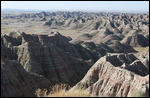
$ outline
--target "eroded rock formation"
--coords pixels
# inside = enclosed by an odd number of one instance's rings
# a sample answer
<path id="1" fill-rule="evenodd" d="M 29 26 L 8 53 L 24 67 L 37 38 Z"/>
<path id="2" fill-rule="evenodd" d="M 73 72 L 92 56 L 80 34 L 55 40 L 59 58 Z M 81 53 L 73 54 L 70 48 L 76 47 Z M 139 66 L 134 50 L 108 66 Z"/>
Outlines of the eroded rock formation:
<path id="1" fill-rule="evenodd" d="M 84 89 L 88 92 L 94 95 L 100 96 L 117 97 L 131 97 L 134 92 L 138 91 L 142 92 L 146 95 L 149 96 L 149 76 L 147 76 L 149 73 L 148 69 L 143 65 L 139 64 L 140 61 L 134 61 L 135 59 L 131 58 L 134 56 L 132 55 L 118 55 L 114 54 L 116 55 L 111 55 L 105 56 L 98 60 L 90 69 L 82 80 L 75 86 L 70 90 L 74 90 L 80 88 Z M 131 68 L 126 68 L 123 66 L 127 66 Z M 134 66 L 134 68 L 131 67 Z M 140 66 L 142 67 L 139 67 Z M 132 69 L 134 70 L 131 70 Z"/>

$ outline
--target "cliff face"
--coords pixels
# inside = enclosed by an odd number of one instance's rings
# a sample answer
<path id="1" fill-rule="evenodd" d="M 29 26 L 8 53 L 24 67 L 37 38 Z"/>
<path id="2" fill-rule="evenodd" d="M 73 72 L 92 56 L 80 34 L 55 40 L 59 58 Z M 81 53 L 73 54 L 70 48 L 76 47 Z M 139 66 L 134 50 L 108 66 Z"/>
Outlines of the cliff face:
<path id="1" fill-rule="evenodd" d="M 29 73 L 25 71 L 23 67 L 16 61 L 10 61 L 1 57 L 1 96 L 4 97 L 31 97 L 35 96 L 34 93 L 35 88 L 37 87 L 36 83 Z"/>
<path id="2" fill-rule="evenodd" d="M 2 84 L 1 82 L 2 90 L 2 96 L 35 96 L 34 94 L 36 89 L 39 88 L 47 88 L 58 83 L 63 83 L 72 85 L 80 81 L 84 76 L 87 71 L 90 67 L 80 55 L 73 44 L 69 43 L 69 39 L 61 35 L 57 32 L 55 33 L 50 34 L 52 35 L 31 35 L 23 33 L 20 33 L 19 38 L 20 38 L 18 41 L 18 36 L 2 36 L 1 39 L 1 46 L 2 60 L 1 67 L 2 79 L 1 77 Z"/>
<path id="3" fill-rule="evenodd" d="M 24 67 L 27 72 L 34 73 L 41 75 L 50 80 L 54 83 L 67 83 L 69 84 L 78 82 L 84 75 L 89 68 L 91 66 L 88 66 L 86 62 L 82 58 L 77 50 L 73 44 L 69 43 L 69 39 L 68 38 L 61 35 L 61 34 L 57 32 L 53 32 L 49 35 L 33 35 L 22 33 L 20 37 L 21 39 L 20 45 L 14 45 L 13 42 L 15 38 L 15 40 L 17 39 L 16 37 L 8 36 L 6 36 L 11 38 L 11 40 L 10 41 L 1 39 L 3 40 L 3 41 L 2 45 L 6 47 L 2 47 L 10 50 L 9 52 L 14 54 L 14 55 L 11 59 L 18 60 L 23 67 Z M 7 44 L 8 42 L 12 44 L 11 47 L 7 46 Z M 5 55 L 7 51 L 3 54 Z M 5 39 L 6 35 L 4 38 Z"/>
<path id="4" fill-rule="evenodd" d="M 53 85 L 53 83 L 49 80 L 42 76 L 35 73 L 30 73 L 26 71 L 20 63 L 16 60 L 8 60 L 2 57 L 1 58 L 1 96 L 4 97 L 33 97 L 37 96 L 35 94 L 36 89 L 41 88 L 47 88 Z"/>
<path id="5" fill-rule="evenodd" d="M 48 35 L 33 35 L 22 33 L 19 34 L 21 35 L 17 35 L 17 34 L 13 36 L 11 34 L 2 36 L 1 39 L 1 46 L 5 46 L 2 48 L 9 48 L 8 50 L 12 49 L 11 53 L 13 50 L 17 50 L 18 49 L 14 49 L 14 48 L 19 46 L 27 42 L 30 43 L 34 43 L 38 44 L 42 46 L 48 46 L 52 44 L 56 46 L 58 48 L 66 52 L 67 52 L 76 58 L 87 60 L 88 59 L 86 59 L 82 57 L 83 53 L 80 53 L 78 49 L 75 44 L 69 42 L 70 40 L 70 38 L 68 38 L 64 36 L 63 36 L 58 32 L 52 32 Z M 93 54 L 86 54 L 86 52 L 90 52 L 87 49 L 81 46 L 81 47 L 83 51 L 85 56 L 86 56 L 90 55 L 89 56 L 88 60 L 91 59 L 95 61 L 98 60 L 96 59 L 91 56 L 95 54 L 91 53 Z M 10 59 L 15 59 L 13 58 L 12 58 Z"/>
<path id="6" fill-rule="evenodd" d="M 25 43 L 18 47 L 18 53 L 17 51 L 18 56 L 18 60 L 28 72 L 32 73 L 33 72 L 43 76 L 50 80 L 54 83 L 60 83 L 58 82 L 64 83 L 68 83 L 68 84 L 79 81 L 83 75 L 82 73 L 84 73 L 87 71 L 88 67 L 84 61 L 82 60 L 83 61 L 78 60 L 68 53 L 60 49 L 54 45 L 44 46 L 41 45 L 33 42 L 28 43 L 27 41 L 26 43 Z"/>
<path id="7" fill-rule="evenodd" d="M 82 80 L 75 86 L 70 90 L 72 90 L 80 88 L 84 89 L 88 92 L 95 95 L 113 97 L 129 97 L 133 95 L 133 93 L 137 92 L 138 91 L 142 92 L 146 95 L 149 96 L 149 76 L 147 76 L 149 73 L 148 69 L 143 65 L 137 64 L 134 65 L 135 70 L 131 70 L 129 69 L 133 69 L 131 68 L 127 69 L 123 67 L 123 66 L 127 64 L 127 61 L 126 64 L 123 60 L 123 59 L 115 60 L 109 60 L 111 56 L 104 56 L 95 63 L 90 69 Z M 128 59 L 129 68 L 130 67 L 132 67 L 134 62 L 132 63 L 131 59 Z M 138 73 L 136 75 L 135 73 L 137 72 L 138 68 L 140 68 Z M 120 64 L 121 65 L 116 66 L 117 63 L 118 65 L 120 60 Z M 122 60 L 125 64 L 121 64 Z M 120 56 L 121 58 L 121 55 L 118 55 L 118 57 Z M 138 66 L 142 66 L 142 68 L 141 68 Z M 125 59 L 127 59 L 127 55 L 126 57 Z M 115 63 L 116 61 L 116 65 Z M 129 58 L 129 55 L 128 56 Z M 141 76 L 142 75 L 144 76 Z"/>

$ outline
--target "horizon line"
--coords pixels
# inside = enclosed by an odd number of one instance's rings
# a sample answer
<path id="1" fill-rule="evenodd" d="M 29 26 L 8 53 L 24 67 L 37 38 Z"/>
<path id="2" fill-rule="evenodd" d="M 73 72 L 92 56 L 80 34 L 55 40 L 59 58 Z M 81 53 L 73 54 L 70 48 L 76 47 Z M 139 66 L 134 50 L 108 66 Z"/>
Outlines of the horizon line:
<path id="1" fill-rule="evenodd" d="M 66 12 L 76 11 L 87 12 L 85 11 L 92 12 L 106 12 L 104 11 L 109 12 L 122 12 L 123 11 L 124 13 L 129 12 L 131 13 L 134 12 L 132 13 L 141 12 L 149 12 L 149 10 L 75 10 L 76 9 L 69 10 L 61 9 L 63 10 L 53 9 L 21 9 L 17 8 L 19 9 L 11 8 L 1 8 L 1 11 L 6 10 L 18 10 L 22 11 L 20 10 L 25 11 L 46 11 L 44 12 L 49 11 L 55 11 L 53 12 L 60 11 L 68 11 Z M 124 12 L 124 11 L 125 11 L 126 12 Z"/>

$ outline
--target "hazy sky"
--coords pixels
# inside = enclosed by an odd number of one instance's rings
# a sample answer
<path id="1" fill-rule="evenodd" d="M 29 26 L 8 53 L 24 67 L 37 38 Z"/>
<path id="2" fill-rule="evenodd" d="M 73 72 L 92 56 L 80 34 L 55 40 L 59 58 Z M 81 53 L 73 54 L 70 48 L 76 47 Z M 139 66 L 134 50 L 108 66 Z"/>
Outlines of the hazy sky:
<path id="1" fill-rule="evenodd" d="M 74 10 L 82 11 L 85 10 L 97 10 L 101 11 L 106 10 L 117 10 L 124 11 L 122 10 L 131 11 L 138 11 L 136 10 L 145 11 L 149 11 L 149 1 L 1 1 L 1 8 L 5 8 L 18 9 L 31 9 L 48 10 L 67 10 L 65 11 Z"/>

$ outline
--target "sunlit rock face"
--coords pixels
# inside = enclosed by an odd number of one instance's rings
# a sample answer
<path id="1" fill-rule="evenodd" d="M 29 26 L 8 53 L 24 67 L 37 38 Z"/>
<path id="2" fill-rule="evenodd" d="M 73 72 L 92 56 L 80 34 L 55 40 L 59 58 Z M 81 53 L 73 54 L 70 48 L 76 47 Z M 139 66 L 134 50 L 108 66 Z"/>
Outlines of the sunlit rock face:
<path id="1" fill-rule="evenodd" d="M 89 70 L 85 76 L 77 85 L 73 87 L 70 91 L 73 90 L 78 89 L 80 88 L 85 90 L 91 94 L 98 96 L 119 97 L 129 97 L 136 92 L 139 91 L 146 95 L 147 96 L 149 96 L 149 71 L 140 61 L 136 61 L 138 60 L 132 55 L 133 54 L 127 55 L 110 54 L 108 55 L 103 57 L 98 60 Z M 141 71 L 142 70 L 144 71 Z"/>

